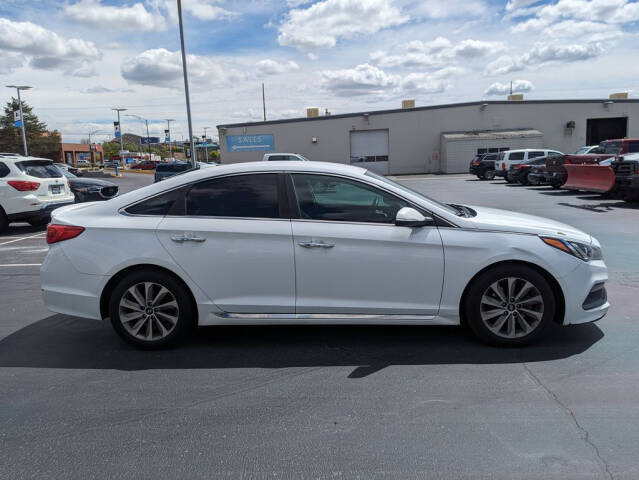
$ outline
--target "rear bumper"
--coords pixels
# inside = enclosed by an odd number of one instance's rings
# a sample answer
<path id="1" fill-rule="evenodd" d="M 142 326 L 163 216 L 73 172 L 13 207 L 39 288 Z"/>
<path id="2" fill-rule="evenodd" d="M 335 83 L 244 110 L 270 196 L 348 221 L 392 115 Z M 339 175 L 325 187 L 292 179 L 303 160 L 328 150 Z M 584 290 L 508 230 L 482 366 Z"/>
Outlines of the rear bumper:
<path id="1" fill-rule="evenodd" d="M 35 209 L 21 212 L 18 212 L 7 215 L 9 221 L 15 221 L 32 219 L 44 217 L 51 214 L 51 212 L 57 208 L 69 205 L 74 204 L 74 199 L 58 202 L 52 202 L 42 203 L 39 207 L 35 207 Z"/>
<path id="2" fill-rule="evenodd" d="M 495 176 L 498 177 L 505 177 L 508 171 L 502 170 L 495 169 Z"/>

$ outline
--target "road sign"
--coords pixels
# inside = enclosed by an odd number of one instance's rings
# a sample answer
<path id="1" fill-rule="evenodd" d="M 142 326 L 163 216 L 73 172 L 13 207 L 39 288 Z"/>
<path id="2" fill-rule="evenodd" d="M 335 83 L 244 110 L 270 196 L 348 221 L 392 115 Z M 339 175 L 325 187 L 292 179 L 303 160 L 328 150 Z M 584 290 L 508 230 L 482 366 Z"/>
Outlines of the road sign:
<path id="1" fill-rule="evenodd" d="M 160 137 L 141 137 L 140 142 L 143 145 L 153 144 L 157 144 L 160 143 L 159 138 Z"/>
<path id="2" fill-rule="evenodd" d="M 19 109 L 18 109 L 13 112 L 14 114 L 14 124 L 13 122 L 14 127 L 20 127 L 22 126 L 22 122 L 21 113 Z"/>
<path id="3" fill-rule="evenodd" d="M 256 135 L 230 135 L 226 137 L 227 152 L 264 151 L 271 151 L 275 149 L 274 140 L 274 134 L 258 134 Z"/>

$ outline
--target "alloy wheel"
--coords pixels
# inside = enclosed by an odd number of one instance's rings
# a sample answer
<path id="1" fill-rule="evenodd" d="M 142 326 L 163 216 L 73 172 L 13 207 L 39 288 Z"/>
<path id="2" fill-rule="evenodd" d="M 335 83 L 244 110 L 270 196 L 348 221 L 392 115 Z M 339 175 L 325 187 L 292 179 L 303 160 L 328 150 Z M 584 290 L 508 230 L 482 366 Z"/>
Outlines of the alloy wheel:
<path id="1" fill-rule="evenodd" d="M 542 320 L 544 312 L 544 302 L 540 291 L 529 281 L 515 277 L 507 277 L 494 282 L 486 289 L 481 298 L 480 307 L 480 314 L 483 323 L 492 333 L 502 338 L 510 339 L 523 337 L 531 333 L 538 327 Z"/>
<path id="2" fill-rule="evenodd" d="M 122 296 L 119 303 L 119 320 L 128 333 L 138 339 L 148 341 L 161 339 L 169 335 L 177 325 L 179 318 L 179 309 L 177 301 L 173 293 L 165 287 L 159 284 L 151 282 L 142 282 L 134 285 L 127 289 Z"/>

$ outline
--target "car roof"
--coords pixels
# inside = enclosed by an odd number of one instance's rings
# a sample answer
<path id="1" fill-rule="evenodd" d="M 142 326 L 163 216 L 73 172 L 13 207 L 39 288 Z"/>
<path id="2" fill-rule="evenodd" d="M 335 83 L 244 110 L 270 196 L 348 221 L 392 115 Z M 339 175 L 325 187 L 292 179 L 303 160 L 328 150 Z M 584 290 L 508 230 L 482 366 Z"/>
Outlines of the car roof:
<path id="1" fill-rule="evenodd" d="M 50 159 L 30 156 L 23 156 L 19 154 L 4 153 L 0 154 L 0 158 L 1 158 L 3 162 L 10 161 L 18 162 L 19 161 L 31 161 L 36 160 L 54 162 Z"/>

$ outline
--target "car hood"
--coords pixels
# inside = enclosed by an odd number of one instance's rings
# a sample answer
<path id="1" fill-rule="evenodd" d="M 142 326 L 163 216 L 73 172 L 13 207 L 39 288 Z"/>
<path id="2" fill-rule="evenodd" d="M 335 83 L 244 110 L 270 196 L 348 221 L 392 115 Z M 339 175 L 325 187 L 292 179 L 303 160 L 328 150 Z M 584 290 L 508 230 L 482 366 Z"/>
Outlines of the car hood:
<path id="1" fill-rule="evenodd" d="M 530 234 L 550 236 L 590 244 L 592 243 L 592 237 L 588 234 L 576 228 L 566 224 L 546 218 L 509 211 L 483 207 L 468 206 L 475 211 L 477 216 L 468 218 L 476 228 L 488 230 Z"/>
<path id="2" fill-rule="evenodd" d="M 104 187 L 117 186 L 113 183 L 108 181 L 95 178 L 88 178 L 82 177 L 84 178 L 69 178 L 71 185 L 80 187 L 85 186 L 99 186 Z"/>

